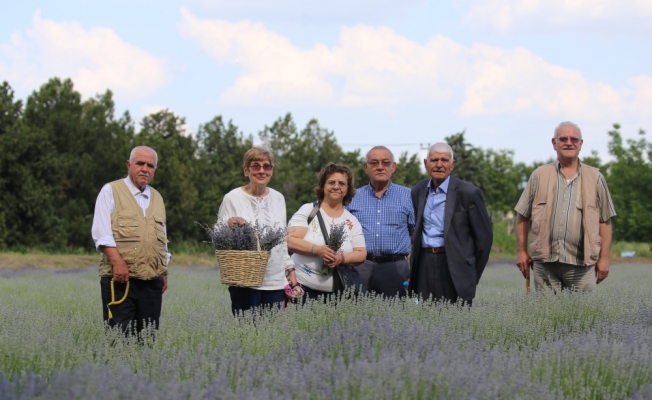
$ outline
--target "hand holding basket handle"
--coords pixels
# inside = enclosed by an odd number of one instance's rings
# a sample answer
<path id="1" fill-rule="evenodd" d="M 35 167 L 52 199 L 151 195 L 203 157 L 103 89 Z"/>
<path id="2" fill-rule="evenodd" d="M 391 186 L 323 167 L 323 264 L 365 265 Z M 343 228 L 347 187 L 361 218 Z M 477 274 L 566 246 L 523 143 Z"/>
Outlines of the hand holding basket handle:
<path id="1" fill-rule="evenodd" d="M 227 225 L 232 229 L 233 229 L 237 226 L 241 226 L 246 224 L 246 220 L 244 218 L 240 217 L 232 217 L 227 220 Z"/>

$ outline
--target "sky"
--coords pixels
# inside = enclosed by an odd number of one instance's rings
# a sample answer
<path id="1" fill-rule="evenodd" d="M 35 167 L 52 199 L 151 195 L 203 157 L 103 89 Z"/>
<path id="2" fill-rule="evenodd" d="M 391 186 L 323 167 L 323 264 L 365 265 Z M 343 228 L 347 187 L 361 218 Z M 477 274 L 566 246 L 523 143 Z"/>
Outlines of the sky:
<path id="1" fill-rule="evenodd" d="M 8 81 L 18 99 L 25 99 L 51 77 L 71 78 L 84 99 L 112 90 L 118 115 L 128 110 L 135 120 L 165 108 L 185 118 L 189 133 L 219 114 L 256 138 L 259 131 L 290 111 L 300 129 L 315 117 L 323 127 L 334 132 L 339 144 L 347 151 L 385 144 L 398 155 L 402 152 L 425 154 L 424 147 L 464 130 L 467 141 L 476 147 L 513 150 L 515 160 L 529 163 L 554 157 L 551 141 L 555 127 L 562 121 L 573 121 L 581 127 L 584 140 L 582 156 L 596 149 L 604 161 L 608 159 L 609 132 L 613 123 L 621 123 L 624 138 L 637 138 L 639 129 L 652 130 L 652 2 L 648 0 L 332 0 L 328 2 L 301 0 L 237 0 L 41 1 L 23 0 L 6 4 L 0 18 L 0 81 Z"/>

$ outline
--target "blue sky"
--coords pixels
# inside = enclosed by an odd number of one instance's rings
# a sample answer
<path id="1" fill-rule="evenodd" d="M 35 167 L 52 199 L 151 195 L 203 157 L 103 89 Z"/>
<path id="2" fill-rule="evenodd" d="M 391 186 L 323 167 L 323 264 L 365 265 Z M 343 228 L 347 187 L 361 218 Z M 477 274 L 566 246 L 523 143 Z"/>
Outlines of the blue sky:
<path id="1" fill-rule="evenodd" d="M 468 141 L 483 148 L 512 149 L 518 161 L 544 160 L 555 155 L 549 142 L 556 124 L 570 119 L 582 127 L 584 139 L 583 155 L 595 149 L 606 159 L 611 123 L 622 123 L 624 137 L 635 137 L 639 129 L 652 130 L 652 2 L 645 0 L 491 0 L 476 1 L 358 0 L 319 2 L 302 0 L 178 1 L 24 1 L 8 4 L 0 17 L 0 80 L 7 80 L 22 99 L 52 76 L 70 77 L 85 98 L 110 89 L 114 92 L 118 113 L 128 109 L 136 120 L 165 107 L 186 119 L 189 132 L 218 115 L 231 120 L 246 134 L 254 134 L 289 111 L 301 128 L 313 117 L 335 134 L 345 150 L 366 149 L 376 144 L 386 144 L 396 152 L 418 153 L 421 146 L 465 129 Z"/>

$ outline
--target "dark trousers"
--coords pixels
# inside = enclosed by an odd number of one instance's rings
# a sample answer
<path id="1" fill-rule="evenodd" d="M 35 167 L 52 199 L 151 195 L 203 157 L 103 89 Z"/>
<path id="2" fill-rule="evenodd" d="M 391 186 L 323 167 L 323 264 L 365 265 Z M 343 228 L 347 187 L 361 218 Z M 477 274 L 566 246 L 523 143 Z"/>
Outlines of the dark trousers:
<path id="1" fill-rule="evenodd" d="M 122 331 L 126 334 L 134 333 L 138 334 L 147 326 L 158 329 L 162 305 L 162 295 L 163 279 L 144 280 L 129 278 L 129 290 L 126 298 L 121 304 L 109 306 L 113 317 L 109 320 L 107 305 L 112 301 L 111 296 L 111 277 L 101 277 L 100 281 L 104 320 L 107 321 L 110 327 L 119 326 Z M 126 283 L 122 283 L 114 282 L 114 297 L 115 301 L 119 301 L 124 295 L 126 288 Z"/>
<path id="2" fill-rule="evenodd" d="M 398 296 L 403 298 L 406 294 L 406 286 L 403 284 L 410 278 L 410 270 L 409 263 L 406 259 L 402 260 L 379 263 L 373 261 L 367 260 L 357 267 L 361 275 L 366 274 L 363 278 L 363 286 L 366 282 L 367 289 L 372 292 L 387 297 L 393 297 Z"/>
<path id="3" fill-rule="evenodd" d="M 418 283 L 417 292 L 421 299 L 441 300 L 456 303 L 459 297 L 455 288 L 448 265 L 445 253 L 439 253 L 435 254 L 426 252 L 420 252 L 419 259 Z"/>
<path id="4" fill-rule="evenodd" d="M 302 298 L 302 304 L 305 304 L 308 299 L 316 300 L 320 300 L 326 304 L 331 296 L 333 292 L 325 292 L 310 288 L 306 286 L 302 286 L 304 290 L 305 294 Z"/>
<path id="5" fill-rule="evenodd" d="M 281 307 L 285 298 L 285 293 L 283 289 L 275 290 L 262 290 L 251 288 L 245 288 L 233 286 L 228 286 L 232 304 L 232 312 L 234 316 L 238 316 L 238 312 L 243 312 L 255 308 L 270 308 L 274 307 L 279 308 Z"/>

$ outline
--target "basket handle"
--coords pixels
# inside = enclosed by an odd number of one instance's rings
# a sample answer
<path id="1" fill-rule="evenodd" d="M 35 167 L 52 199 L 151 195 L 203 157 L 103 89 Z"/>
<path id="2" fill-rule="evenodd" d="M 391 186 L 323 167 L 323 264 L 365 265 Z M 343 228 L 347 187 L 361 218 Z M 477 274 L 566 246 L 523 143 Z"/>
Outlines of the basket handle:
<path id="1" fill-rule="evenodd" d="M 257 233 L 254 229 L 254 234 L 256 238 L 257 251 L 260 252 L 261 252 L 261 248 L 259 238 Z"/>

